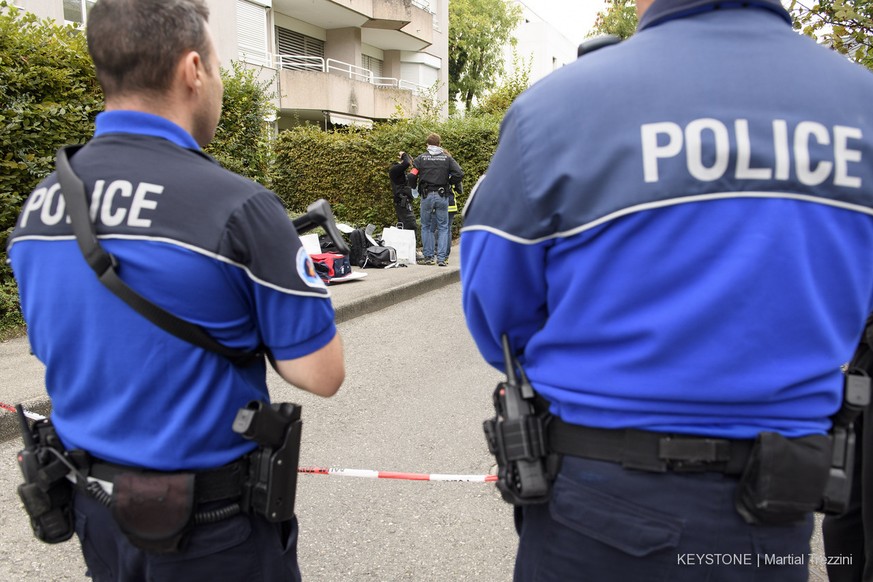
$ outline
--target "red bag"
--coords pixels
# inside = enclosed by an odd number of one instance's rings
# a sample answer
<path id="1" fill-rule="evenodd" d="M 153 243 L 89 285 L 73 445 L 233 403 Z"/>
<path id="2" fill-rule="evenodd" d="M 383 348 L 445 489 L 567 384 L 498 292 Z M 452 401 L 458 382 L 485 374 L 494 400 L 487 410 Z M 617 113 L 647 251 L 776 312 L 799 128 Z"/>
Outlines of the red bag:
<path id="1" fill-rule="evenodd" d="M 321 253 L 309 255 L 313 261 L 316 271 L 325 283 L 329 283 L 331 279 L 345 276 L 351 273 L 351 265 L 348 256 L 335 253 Z"/>

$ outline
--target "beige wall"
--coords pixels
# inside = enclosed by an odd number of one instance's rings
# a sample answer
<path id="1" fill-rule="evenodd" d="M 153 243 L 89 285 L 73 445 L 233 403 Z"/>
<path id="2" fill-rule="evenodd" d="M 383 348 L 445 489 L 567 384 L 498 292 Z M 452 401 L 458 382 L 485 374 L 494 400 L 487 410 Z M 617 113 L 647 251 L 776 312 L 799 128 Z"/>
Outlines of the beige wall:
<path id="1" fill-rule="evenodd" d="M 37 15 L 41 18 L 51 18 L 64 23 L 63 5 L 61 0 L 13 0 L 13 4 Z"/>
<path id="2" fill-rule="evenodd" d="M 236 19 L 235 0 L 205 0 L 210 11 L 209 24 L 216 46 L 222 66 L 226 68 L 230 66 L 230 61 L 238 59 L 237 26 Z M 234 9 L 228 9 L 228 5 L 232 5 Z"/>
<path id="3" fill-rule="evenodd" d="M 398 104 L 404 111 L 412 113 L 418 105 L 418 101 L 409 91 L 379 87 L 365 82 L 352 80 L 336 75 L 327 75 L 317 72 L 282 70 L 279 74 L 282 91 L 280 102 L 282 109 L 324 110 L 377 119 L 386 119 L 395 115 Z"/>
<path id="4" fill-rule="evenodd" d="M 436 21 L 440 30 L 433 30 L 433 37 L 432 44 L 423 51 L 421 51 L 440 59 L 441 67 L 439 70 L 439 82 L 440 86 L 437 97 L 439 102 L 443 104 L 441 109 L 443 117 L 448 117 L 448 10 L 449 0 L 430 0 L 432 9 L 436 11 Z"/>
<path id="5" fill-rule="evenodd" d="M 361 32 L 360 28 L 327 29 L 325 47 L 325 58 L 330 58 L 361 67 Z"/>

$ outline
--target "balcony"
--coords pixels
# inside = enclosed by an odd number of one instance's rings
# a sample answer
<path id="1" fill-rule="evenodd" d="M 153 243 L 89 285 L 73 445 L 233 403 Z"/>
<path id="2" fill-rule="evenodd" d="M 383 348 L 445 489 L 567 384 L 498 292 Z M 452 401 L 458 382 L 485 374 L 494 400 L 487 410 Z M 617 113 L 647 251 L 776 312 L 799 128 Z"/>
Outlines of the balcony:
<path id="1" fill-rule="evenodd" d="M 429 88 L 399 79 L 387 77 L 376 77 L 370 70 L 333 59 L 316 57 L 291 55 L 276 55 L 275 66 L 279 72 L 280 94 L 280 109 L 301 112 L 301 118 L 313 118 L 302 113 L 330 111 L 370 119 L 387 119 L 396 115 L 398 105 L 408 114 L 412 114 L 417 110 Z"/>
<path id="2" fill-rule="evenodd" d="M 361 42 L 375 47 L 387 50 L 419 51 L 429 46 L 433 41 L 433 16 L 425 6 L 424 0 L 415 0 L 408 2 L 393 0 L 309 0 L 305 2 L 294 0 L 273 0 L 273 10 L 299 20 L 327 30 L 345 28 L 361 28 Z"/>

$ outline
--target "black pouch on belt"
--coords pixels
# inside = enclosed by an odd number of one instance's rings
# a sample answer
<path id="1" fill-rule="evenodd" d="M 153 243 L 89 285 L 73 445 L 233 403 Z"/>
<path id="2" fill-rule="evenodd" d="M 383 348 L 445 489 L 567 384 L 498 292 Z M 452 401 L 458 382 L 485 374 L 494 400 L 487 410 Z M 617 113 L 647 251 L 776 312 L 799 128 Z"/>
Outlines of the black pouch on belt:
<path id="1" fill-rule="evenodd" d="M 114 478 L 111 507 L 114 518 L 131 543 L 142 550 L 155 553 L 174 553 L 179 551 L 185 535 L 193 525 L 195 482 L 195 475 L 191 473 L 158 474 L 129 472 L 119 474 Z"/>
<path id="2" fill-rule="evenodd" d="M 827 435 L 812 435 L 799 438 L 789 439 L 777 433 L 767 433 L 758 435 L 737 488 L 735 504 L 737 510 L 748 524 L 787 524 L 801 520 L 805 515 L 818 509 L 821 503 L 829 475 L 832 455 L 832 441 Z"/>

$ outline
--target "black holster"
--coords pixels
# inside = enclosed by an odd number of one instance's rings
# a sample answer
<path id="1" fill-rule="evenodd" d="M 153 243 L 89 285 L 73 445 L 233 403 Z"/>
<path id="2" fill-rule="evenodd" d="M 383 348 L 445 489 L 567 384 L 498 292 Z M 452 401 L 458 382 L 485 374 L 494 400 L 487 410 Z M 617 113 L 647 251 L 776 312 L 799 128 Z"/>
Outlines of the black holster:
<path id="1" fill-rule="evenodd" d="M 259 444 L 258 448 L 248 455 L 248 474 L 243 486 L 242 511 L 263 515 L 270 522 L 281 522 L 290 520 L 294 514 L 298 465 L 302 430 L 301 406 L 290 403 L 273 404 L 269 406 L 259 401 L 251 401 L 245 408 L 240 409 L 233 424 L 233 431 Z"/>

